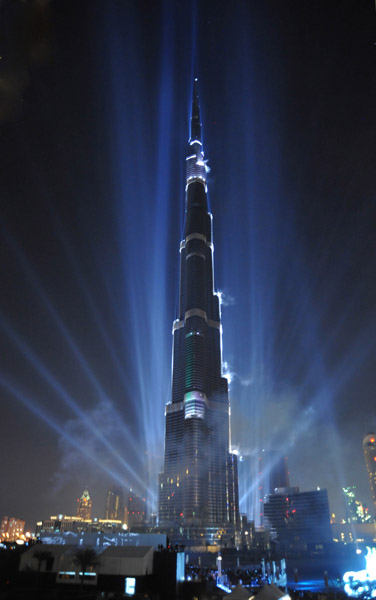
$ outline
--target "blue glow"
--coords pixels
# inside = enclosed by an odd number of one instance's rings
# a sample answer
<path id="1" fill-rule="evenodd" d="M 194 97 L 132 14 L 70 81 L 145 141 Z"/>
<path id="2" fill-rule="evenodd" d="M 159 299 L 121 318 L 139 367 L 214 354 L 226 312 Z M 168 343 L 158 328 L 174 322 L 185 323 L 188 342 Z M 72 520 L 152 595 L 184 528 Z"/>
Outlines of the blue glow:
<path id="1" fill-rule="evenodd" d="M 126 577 L 125 580 L 125 592 L 126 594 L 131 596 L 135 594 L 136 583 L 136 579 L 132 577 Z"/>
<path id="2" fill-rule="evenodd" d="M 68 435 L 65 430 L 60 427 L 58 423 L 51 418 L 44 410 L 39 407 L 37 401 L 28 394 L 25 394 L 3 376 L 0 373 L 0 384 L 5 389 L 18 401 L 22 403 L 27 409 L 33 413 L 60 436 L 68 441 L 70 445 L 76 448 L 80 453 L 84 454 L 89 462 L 95 462 L 95 466 L 108 475 L 114 481 L 115 481 L 122 485 L 125 479 L 105 464 L 93 459 L 92 455 L 80 442 L 80 441 Z"/>
<path id="3" fill-rule="evenodd" d="M 91 430 L 93 434 L 111 453 L 115 461 L 120 463 L 121 466 L 132 479 L 136 483 L 143 489 L 144 483 L 135 469 L 120 456 L 109 440 L 103 435 L 101 431 L 90 422 L 86 414 L 70 396 L 44 365 L 27 346 L 23 340 L 16 334 L 4 320 L 0 318 L 0 325 L 6 332 L 8 336 L 17 347 L 20 352 L 26 356 L 35 369 L 39 372 L 58 395 Z M 129 432 L 130 443 L 135 443 L 135 441 Z M 80 448 L 81 446 L 78 440 L 76 447 Z M 8 387 L 8 385 L 3 378 L 3 384 Z M 118 474 L 115 479 L 122 480 Z M 20 394 L 16 395 L 20 400 Z"/>
<path id="4" fill-rule="evenodd" d="M 233 590 L 229 587 L 227 586 L 223 583 L 217 580 L 216 586 L 224 591 L 228 593 L 231 593 Z"/>
<path id="5" fill-rule="evenodd" d="M 367 547 L 367 555 L 365 555 L 366 568 L 357 572 L 351 571 L 346 572 L 343 576 L 344 590 L 349 597 L 358 597 L 366 595 L 369 597 L 376 597 L 376 548 Z"/>

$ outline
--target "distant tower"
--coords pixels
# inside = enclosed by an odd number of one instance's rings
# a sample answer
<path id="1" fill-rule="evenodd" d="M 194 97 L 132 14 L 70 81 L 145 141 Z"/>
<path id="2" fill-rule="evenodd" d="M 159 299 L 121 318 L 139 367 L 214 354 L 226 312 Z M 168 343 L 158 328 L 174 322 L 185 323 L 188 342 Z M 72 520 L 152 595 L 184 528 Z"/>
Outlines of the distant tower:
<path id="1" fill-rule="evenodd" d="M 219 297 L 214 290 L 212 220 L 207 201 L 206 164 L 204 159 L 197 83 L 195 79 L 194 84 L 190 136 L 186 161 L 186 195 L 184 236 L 180 246 L 180 293 L 177 317 L 173 324 L 172 402 L 166 405 L 165 453 L 164 470 L 160 475 L 159 486 L 159 521 L 162 526 L 173 527 L 176 531 L 188 533 L 191 541 L 193 527 L 199 540 L 207 539 L 207 535 L 214 535 L 218 529 L 229 531 L 239 526 L 237 467 L 237 457 L 230 454 L 230 409 L 228 393 L 228 382 L 222 373 L 220 305 Z"/>
<path id="2" fill-rule="evenodd" d="M 128 526 L 128 529 L 131 530 L 135 526 L 145 523 L 146 519 L 146 499 L 134 495 L 131 490 L 127 499 L 125 511 L 125 520 Z"/>
<path id="3" fill-rule="evenodd" d="M 123 495 L 121 487 L 111 487 L 107 493 L 106 499 L 105 518 L 108 519 L 123 520 Z"/>
<path id="4" fill-rule="evenodd" d="M 77 501 L 77 516 L 84 520 L 91 520 L 92 501 L 89 494 L 89 490 L 85 489 L 81 497 Z"/>
<path id="5" fill-rule="evenodd" d="M 357 498 L 357 491 L 356 486 L 351 486 L 347 487 L 342 488 L 345 504 L 345 509 L 346 519 L 348 523 L 366 523 L 372 521 L 372 517 L 368 513 L 368 508 L 363 505 Z"/>
<path id="6" fill-rule="evenodd" d="M 363 440 L 363 449 L 366 466 L 368 472 L 371 494 L 374 506 L 374 513 L 376 514 L 376 433 L 368 433 Z"/>

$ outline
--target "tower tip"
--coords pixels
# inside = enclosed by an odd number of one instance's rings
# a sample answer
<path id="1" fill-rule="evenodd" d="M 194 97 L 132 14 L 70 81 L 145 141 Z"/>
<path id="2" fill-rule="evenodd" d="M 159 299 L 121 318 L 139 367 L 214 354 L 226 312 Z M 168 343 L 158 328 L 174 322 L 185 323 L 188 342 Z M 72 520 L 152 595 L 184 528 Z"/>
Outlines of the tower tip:
<path id="1" fill-rule="evenodd" d="M 200 113 L 198 91 L 198 78 L 194 76 L 193 87 L 192 109 L 191 116 L 191 123 L 190 142 L 195 141 L 201 142 L 201 130 Z"/>

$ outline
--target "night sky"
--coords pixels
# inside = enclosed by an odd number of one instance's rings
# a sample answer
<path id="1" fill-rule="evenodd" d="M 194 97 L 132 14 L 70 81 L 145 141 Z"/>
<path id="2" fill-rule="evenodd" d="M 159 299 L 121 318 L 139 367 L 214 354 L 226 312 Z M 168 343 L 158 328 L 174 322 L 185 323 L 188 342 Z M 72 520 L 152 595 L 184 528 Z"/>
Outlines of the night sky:
<path id="1" fill-rule="evenodd" d="M 376 168 L 376 14 L 373 0 L 239 0 L 229 1 L 87 0 L 3 0 L 0 4 L 0 241 L 1 263 L 0 330 L 1 472 L 0 515 L 23 517 L 32 528 L 37 520 L 59 513 L 75 514 L 77 499 L 87 484 L 92 497 L 94 516 L 104 517 L 106 489 L 115 482 L 155 500 L 157 475 L 163 461 L 164 407 L 170 392 L 172 326 L 177 304 L 179 247 L 184 219 L 184 173 L 193 75 L 198 74 L 206 159 L 211 169 L 208 181 L 210 205 L 213 213 L 216 287 L 222 292 L 223 356 L 227 373 L 231 373 L 232 445 L 245 455 L 267 447 L 288 456 L 291 482 L 304 490 L 328 488 L 331 511 L 343 514 L 341 486 L 358 485 L 360 501 L 371 503 L 362 450 L 362 435 L 376 429 Z"/>

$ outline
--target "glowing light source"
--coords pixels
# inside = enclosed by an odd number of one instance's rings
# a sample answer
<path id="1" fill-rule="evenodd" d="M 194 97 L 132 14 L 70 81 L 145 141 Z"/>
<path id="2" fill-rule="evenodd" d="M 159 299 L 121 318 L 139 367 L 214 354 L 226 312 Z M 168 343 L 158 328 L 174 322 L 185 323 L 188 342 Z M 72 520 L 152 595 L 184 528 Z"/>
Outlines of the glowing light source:
<path id="1" fill-rule="evenodd" d="M 193 418 L 194 417 L 203 419 L 205 414 L 205 410 L 206 396 L 201 392 L 196 391 L 192 391 L 187 393 L 184 398 L 185 414 L 185 419 Z"/>
<path id="2" fill-rule="evenodd" d="M 348 596 L 357 597 L 367 594 L 368 597 L 376 598 L 376 548 L 367 547 L 367 554 L 365 557 L 366 565 L 366 569 L 355 572 L 356 571 L 348 571 L 343 576 L 344 590 Z"/>

